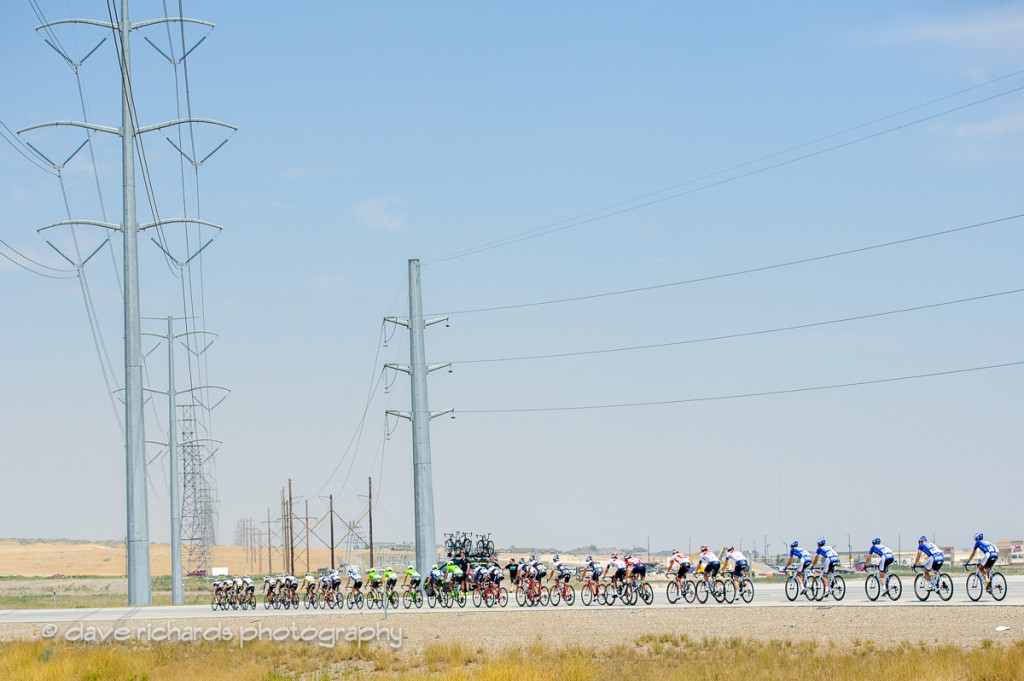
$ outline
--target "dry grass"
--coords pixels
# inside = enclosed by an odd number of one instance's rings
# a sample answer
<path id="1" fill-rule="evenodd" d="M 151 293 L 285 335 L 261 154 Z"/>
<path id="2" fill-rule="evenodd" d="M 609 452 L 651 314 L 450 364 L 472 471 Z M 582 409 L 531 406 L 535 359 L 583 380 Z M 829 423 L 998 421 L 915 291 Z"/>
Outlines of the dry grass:
<path id="1" fill-rule="evenodd" d="M 186 681 L 231 679 L 261 681 L 296 679 L 319 681 L 354 678 L 514 681 L 595 681 L 625 674 L 642 679 L 704 681 L 728 677 L 756 681 L 774 681 L 779 678 L 825 678 L 836 681 L 883 677 L 887 681 L 914 681 L 925 676 L 930 681 L 1016 681 L 1024 678 L 1024 641 L 1003 645 L 986 642 L 973 649 L 950 646 L 933 647 L 909 643 L 883 649 L 868 641 L 842 646 L 782 641 L 754 642 L 738 638 L 697 640 L 681 635 L 643 636 L 630 644 L 589 648 L 554 648 L 536 641 L 521 648 L 490 654 L 470 644 L 457 642 L 429 645 L 416 653 L 397 654 L 386 646 L 341 646 L 331 649 L 309 644 L 251 643 L 240 649 L 237 644 L 73 644 L 36 641 L 0 644 L 0 677 L 30 681 L 62 681 L 76 679 L 92 681 Z"/>

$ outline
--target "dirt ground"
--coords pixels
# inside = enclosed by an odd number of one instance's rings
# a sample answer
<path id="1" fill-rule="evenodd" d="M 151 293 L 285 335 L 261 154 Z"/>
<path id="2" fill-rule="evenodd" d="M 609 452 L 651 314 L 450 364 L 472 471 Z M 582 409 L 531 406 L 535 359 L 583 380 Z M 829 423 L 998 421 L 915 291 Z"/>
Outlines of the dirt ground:
<path id="1" fill-rule="evenodd" d="M 123 620 L 119 622 L 84 622 L 102 627 L 127 626 L 134 630 L 151 625 L 201 628 L 228 627 L 238 633 L 241 627 L 286 628 L 379 627 L 401 630 L 402 650 L 415 652 L 428 644 L 455 641 L 489 650 L 525 646 L 539 639 L 558 646 L 605 646 L 631 642 L 644 635 L 685 634 L 698 641 L 704 638 L 809 641 L 844 647 L 869 645 L 888 646 L 904 642 L 928 646 L 950 644 L 974 647 L 989 641 L 1008 643 L 1024 639 L 1024 607 L 999 605 L 858 608 L 829 606 L 776 607 L 758 606 L 735 608 L 698 607 L 690 608 L 587 608 L 508 611 L 412 612 L 391 615 L 386 621 L 381 613 L 353 612 L 267 617 L 258 612 L 249 617 L 211 617 L 175 620 Z M 0 641 L 39 637 L 45 624 L 0 623 Z M 57 637 L 74 625 L 67 622 L 57 624 Z"/>

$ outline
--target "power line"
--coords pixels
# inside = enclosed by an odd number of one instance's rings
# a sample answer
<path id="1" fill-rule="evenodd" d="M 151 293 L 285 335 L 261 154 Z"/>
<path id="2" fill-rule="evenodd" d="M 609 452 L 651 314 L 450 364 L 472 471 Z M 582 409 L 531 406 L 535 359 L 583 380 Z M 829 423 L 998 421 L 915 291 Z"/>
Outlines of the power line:
<path id="1" fill-rule="evenodd" d="M 584 225 L 715 187 L 782 167 L 925 122 L 1012 94 L 1024 90 L 1024 85 L 1013 89 L 880 131 L 760 168 L 702 185 L 698 187 L 609 212 L 597 211 L 603 214 L 591 217 L 574 218 L 524 232 L 434 259 L 426 264 L 435 264 L 472 255 Z M 719 171 L 703 177 L 711 177 L 728 171 Z M 680 187 L 700 180 L 691 180 L 676 186 Z M 619 206 L 630 203 L 643 197 L 614 205 Z M 594 213 L 583 214 L 588 217 Z"/>
<path id="2" fill-rule="evenodd" d="M 53 279 L 68 279 L 73 278 L 77 275 L 59 276 L 51 275 L 37 271 L 15 260 L 2 251 L 0 251 L 0 255 L 15 265 L 25 270 L 42 277 Z"/>
<path id="3" fill-rule="evenodd" d="M 472 364 L 549 359 L 642 350 L 741 338 L 829 325 L 882 317 L 976 301 L 1020 293 L 1024 292 L 1023 288 L 948 301 L 855 316 L 754 331 L 651 344 L 540 355 L 464 360 L 452 360 L 451 364 Z"/>
<path id="4" fill-rule="evenodd" d="M 750 274 L 875 250 L 988 226 L 1024 217 L 1022 213 L 968 225 L 877 244 L 816 256 L 763 266 L 691 279 L 647 286 L 579 296 L 516 304 L 434 313 L 436 315 L 452 315 L 478 313 L 582 301 L 599 298 L 630 294 L 692 284 Z"/>
<path id="5" fill-rule="evenodd" d="M 52 267 L 37 261 L 26 255 L 15 248 L 5 241 L 0 238 L 0 243 L 15 253 L 22 258 L 38 266 L 54 272 L 63 273 L 70 273 L 72 270 L 61 269 Z M 62 277 L 65 278 L 72 278 L 70 277 Z"/>
<path id="6" fill-rule="evenodd" d="M 459 414 L 485 414 L 574 411 L 621 408 L 658 406 L 762 397 L 881 384 L 975 372 L 1014 367 L 1024 365 L 1024 360 L 991 365 L 896 377 L 818 386 L 749 393 L 658 401 L 594 405 L 559 407 L 475 410 L 459 410 Z"/>

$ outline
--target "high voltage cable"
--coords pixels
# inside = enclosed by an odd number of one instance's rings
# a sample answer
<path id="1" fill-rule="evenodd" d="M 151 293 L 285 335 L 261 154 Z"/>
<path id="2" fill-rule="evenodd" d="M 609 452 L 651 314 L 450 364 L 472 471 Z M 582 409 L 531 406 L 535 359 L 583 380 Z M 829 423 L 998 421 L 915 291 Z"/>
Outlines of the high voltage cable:
<path id="1" fill-rule="evenodd" d="M 579 406 L 473 410 L 458 410 L 458 414 L 484 414 L 575 411 L 672 405 L 701 402 L 719 401 L 781 395 L 898 382 L 1013 367 L 1024 365 L 1024 360 L 1006 363 L 896 377 L 818 386 L 749 393 L 658 401 Z"/>
<path id="2" fill-rule="evenodd" d="M 497 311 L 580 301 L 649 291 L 750 274 L 854 254 L 951 234 L 1022 218 L 1022 213 L 968 225 L 887 242 L 816 256 L 769 265 L 691 279 L 647 286 L 579 296 L 524 303 L 442 312 L 429 313 L 433 315 L 450 315 Z"/>
<path id="3" fill-rule="evenodd" d="M 66 276 L 57 276 L 39 272 L 15 260 L 2 251 L 0 251 L 0 255 L 15 265 L 25 270 L 42 277 L 53 279 L 69 279 L 77 277 L 74 274 Z"/>
<path id="4" fill-rule="evenodd" d="M 762 330 L 651 344 L 592 350 L 539 355 L 465 360 L 451 360 L 452 364 L 472 364 L 549 359 L 642 350 L 739 338 L 817 327 L 899 314 L 982 300 L 1024 292 L 1024 288 L 953 300 L 849 317 Z"/>
<path id="5" fill-rule="evenodd" d="M 578 219 L 569 219 L 568 224 L 563 221 L 467 249 L 434 259 L 426 264 L 431 265 L 483 252 L 562 231 L 594 222 L 688 195 L 782 167 L 915 125 L 1011 94 L 1024 90 L 1024 85 L 1004 92 L 889 128 L 812 152 L 720 180 L 702 185 L 698 187 L 609 212 L 598 211 L 604 214 Z M 728 171 L 719 171 L 703 177 L 711 177 Z M 676 186 L 682 186 L 698 181 L 698 178 Z M 637 199 L 622 203 L 631 203 Z"/>

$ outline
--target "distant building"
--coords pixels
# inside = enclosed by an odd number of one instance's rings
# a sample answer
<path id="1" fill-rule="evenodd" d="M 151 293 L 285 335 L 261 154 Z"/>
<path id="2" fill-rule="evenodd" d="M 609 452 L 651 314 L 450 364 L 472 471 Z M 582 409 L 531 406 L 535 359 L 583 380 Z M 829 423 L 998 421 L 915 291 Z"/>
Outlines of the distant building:
<path id="1" fill-rule="evenodd" d="M 1006 565 L 1024 565 L 1024 540 L 1001 540 L 994 542 L 998 548 L 1000 556 L 999 563 Z"/>

